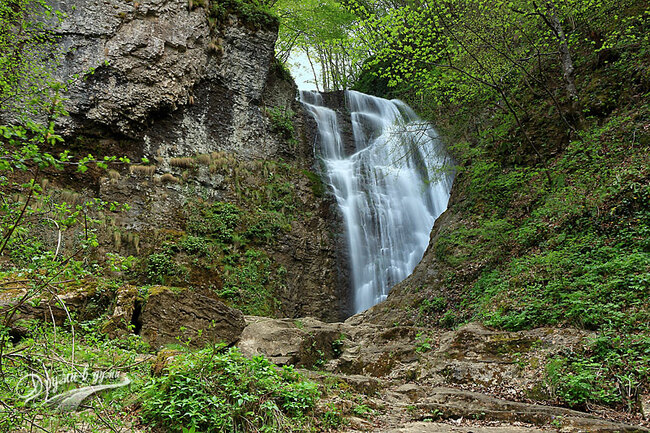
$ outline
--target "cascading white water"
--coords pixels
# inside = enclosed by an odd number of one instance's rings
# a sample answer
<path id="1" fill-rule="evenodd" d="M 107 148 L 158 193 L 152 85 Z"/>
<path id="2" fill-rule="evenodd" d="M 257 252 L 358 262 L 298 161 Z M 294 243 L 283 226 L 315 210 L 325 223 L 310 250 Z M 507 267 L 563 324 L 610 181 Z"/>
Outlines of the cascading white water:
<path id="1" fill-rule="evenodd" d="M 421 259 L 428 245 L 430 232 L 436 219 L 447 207 L 453 176 L 443 170 L 446 157 L 433 126 L 420 120 L 406 104 L 397 100 L 390 101 L 353 91 L 346 91 L 346 101 L 351 117 L 355 149 L 346 153 L 336 112 L 324 106 L 322 94 L 311 91 L 302 91 L 301 101 L 315 119 L 318 127 L 319 142 L 316 151 L 324 164 L 328 183 L 332 189 L 343 217 L 348 241 L 352 291 L 355 312 L 360 312 L 384 300 L 391 287 L 407 277 Z"/>

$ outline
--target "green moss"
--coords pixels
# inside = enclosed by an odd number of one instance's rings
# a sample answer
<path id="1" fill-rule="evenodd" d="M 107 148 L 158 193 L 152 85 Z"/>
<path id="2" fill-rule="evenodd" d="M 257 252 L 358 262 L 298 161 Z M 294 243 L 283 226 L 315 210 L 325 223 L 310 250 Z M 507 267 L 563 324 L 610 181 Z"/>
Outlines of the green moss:
<path id="1" fill-rule="evenodd" d="M 322 198 L 325 193 L 325 187 L 320 176 L 312 171 L 306 170 L 302 170 L 302 173 L 309 179 L 312 192 L 315 197 Z"/>
<path id="2" fill-rule="evenodd" d="M 235 15 L 240 18 L 245 25 L 252 30 L 273 30 L 278 28 L 279 24 L 279 19 L 272 10 L 263 3 L 256 0 L 212 0 L 205 2 L 209 18 L 215 22 L 220 23 L 224 23 L 229 14 Z"/>
<path id="3" fill-rule="evenodd" d="M 247 314 L 271 317 L 275 315 L 278 305 L 275 296 L 283 281 L 275 274 L 273 264 L 269 258 L 264 252 L 249 248 L 243 255 L 225 257 L 223 271 L 223 288 L 217 293 L 228 303 L 240 309 Z"/>

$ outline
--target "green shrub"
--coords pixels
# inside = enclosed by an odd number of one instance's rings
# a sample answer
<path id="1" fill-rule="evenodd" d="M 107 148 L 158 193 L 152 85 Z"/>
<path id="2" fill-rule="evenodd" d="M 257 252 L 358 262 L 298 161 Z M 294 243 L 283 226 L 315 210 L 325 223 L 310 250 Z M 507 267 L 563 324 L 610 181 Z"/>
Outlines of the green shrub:
<path id="1" fill-rule="evenodd" d="M 330 404 L 327 411 L 323 415 L 321 419 L 324 426 L 331 429 L 337 429 L 343 425 L 344 419 L 340 409 L 336 408 L 333 404 Z"/>
<path id="2" fill-rule="evenodd" d="M 419 331 L 416 336 L 415 343 L 415 351 L 419 353 L 423 353 L 432 350 L 432 343 L 430 337 L 425 334 Z"/>
<path id="3" fill-rule="evenodd" d="M 208 255 L 210 251 L 209 242 L 205 238 L 193 236 L 188 236 L 181 241 L 181 248 L 186 252 L 191 255 L 204 256 Z"/>
<path id="4" fill-rule="evenodd" d="M 247 239 L 253 241 L 258 241 L 259 243 L 268 244 L 275 240 L 276 236 L 282 232 L 287 232 L 292 228 L 284 214 L 276 211 L 262 211 L 260 210 L 253 216 L 253 222 L 242 235 Z"/>
<path id="5" fill-rule="evenodd" d="M 149 256 L 147 260 L 146 275 L 149 281 L 154 284 L 164 284 L 166 277 L 175 275 L 179 273 L 179 269 L 170 256 L 162 253 L 154 253 Z"/>
<path id="6" fill-rule="evenodd" d="M 457 314 L 451 310 L 447 310 L 442 316 L 439 321 L 440 326 L 444 328 L 452 329 L 458 325 L 461 321 Z"/>
<path id="7" fill-rule="evenodd" d="M 643 334 L 620 335 L 613 331 L 609 331 L 590 340 L 586 346 L 568 354 L 556 357 L 547 364 L 547 383 L 557 398 L 572 407 L 584 408 L 587 403 L 606 404 L 625 402 L 631 403 L 648 382 L 650 378 L 650 337 Z"/>
<path id="8" fill-rule="evenodd" d="M 247 314 L 267 316 L 272 317 L 275 311 L 277 301 L 274 296 L 275 288 L 281 284 L 279 277 L 273 278 L 272 262 L 264 252 L 249 248 L 242 256 L 230 256 L 225 260 L 231 263 L 224 266 L 223 281 L 223 286 L 218 295 Z"/>
<path id="9" fill-rule="evenodd" d="M 264 357 L 244 358 L 235 347 L 221 352 L 217 347 L 179 356 L 169 368 L 169 375 L 152 379 L 145 387 L 142 396 L 142 415 L 144 420 L 162 427 L 169 431 L 179 431 L 188 426 L 205 433 L 229 431 L 247 432 L 252 431 L 283 432 L 300 431 L 305 414 L 313 408 L 319 395 L 316 384 L 305 381 L 289 367 L 279 370 Z"/>
<path id="10" fill-rule="evenodd" d="M 430 299 L 423 299 L 420 304 L 419 309 L 421 314 L 426 314 L 428 315 L 438 313 L 444 311 L 447 306 L 447 298 L 440 296 Z"/>
<path id="11" fill-rule="evenodd" d="M 203 205 L 194 205 L 190 213 L 187 230 L 194 235 L 209 237 L 219 242 L 226 243 L 232 242 L 236 229 L 240 223 L 242 211 L 236 206 L 230 203 L 216 202 L 209 206 Z"/>
<path id="12" fill-rule="evenodd" d="M 283 138 L 288 139 L 293 138 L 294 131 L 293 118 L 295 114 L 291 109 L 284 107 L 271 107 L 266 109 L 267 114 L 271 122 L 271 131 L 280 134 Z"/>
<path id="13" fill-rule="evenodd" d="M 253 30 L 272 29 L 278 27 L 279 23 L 277 16 L 270 10 L 263 1 L 255 0 L 212 0 L 208 10 L 210 19 L 223 23 L 229 13 L 237 16 L 242 20 L 245 25 Z"/>

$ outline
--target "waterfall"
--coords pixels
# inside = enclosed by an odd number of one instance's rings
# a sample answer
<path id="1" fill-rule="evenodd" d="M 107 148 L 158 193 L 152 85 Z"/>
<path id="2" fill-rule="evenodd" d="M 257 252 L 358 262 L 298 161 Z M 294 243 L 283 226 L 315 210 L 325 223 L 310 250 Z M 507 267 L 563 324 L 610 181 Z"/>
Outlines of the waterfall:
<path id="1" fill-rule="evenodd" d="M 323 163 L 325 180 L 333 191 L 343 218 L 349 250 L 350 270 L 350 281 L 355 312 L 360 312 L 384 300 L 387 296 L 390 288 L 407 277 L 421 259 L 428 245 L 430 233 L 436 218 L 446 209 L 453 177 L 442 170 L 447 159 L 437 134 L 431 125 L 419 119 L 410 107 L 398 100 L 391 101 L 348 90 L 345 96 L 350 119 L 342 119 L 352 125 L 353 143 L 345 143 L 337 112 L 325 106 L 322 94 L 312 91 L 301 91 L 301 102 L 317 122 L 318 136 L 315 154 Z"/>

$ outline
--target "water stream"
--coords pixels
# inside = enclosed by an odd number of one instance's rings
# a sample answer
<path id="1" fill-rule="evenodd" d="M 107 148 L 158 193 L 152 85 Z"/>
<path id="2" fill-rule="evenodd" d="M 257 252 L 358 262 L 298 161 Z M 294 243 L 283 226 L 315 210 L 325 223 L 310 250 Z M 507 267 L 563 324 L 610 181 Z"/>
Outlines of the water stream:
<path id="1" fill-rule="evenodd" d="M 312 91 L 302 91 L 301 100 L 316 122 L 319 130 L 315 156 L 323 161 L 325 180 L 333 191 L 344 220 L 350 263 L 350 279 L 354 312 L 360 312 L 384 300 L 387 296 L 390 288 L 407 277 L 421 259 L 428 245 L 430 232 L 436 219 L 447 207 L 453 176 L 442 169 L 448 161 L 437 134 L 431 125 L 419 119 L 410 107 L 400 101 L 383 99 L 352 91 L 345 92 L 348 121 L 352 126 L 353 143 L 345 143 L 341 127 L 335 111 L 325 106 L 322 95 Z"/>

